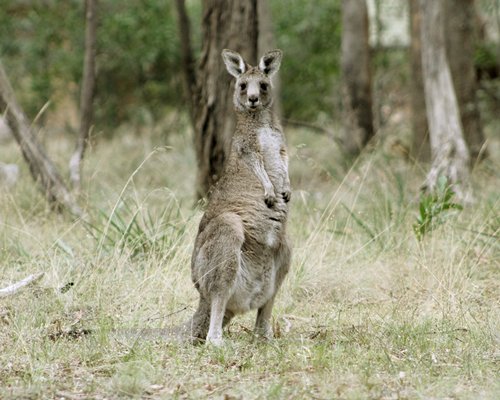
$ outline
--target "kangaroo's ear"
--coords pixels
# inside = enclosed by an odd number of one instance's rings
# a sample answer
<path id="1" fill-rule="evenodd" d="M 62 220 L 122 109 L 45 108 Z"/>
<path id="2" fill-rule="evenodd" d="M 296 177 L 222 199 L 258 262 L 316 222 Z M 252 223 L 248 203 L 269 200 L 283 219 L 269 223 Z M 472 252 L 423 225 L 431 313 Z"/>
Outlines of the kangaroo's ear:
<path id="1" fill-rule="evenodd" d="M 259 69 L 264 73 L 271 77 L 273 75 L 278 71 L 281 63 L 282 55 L 282 51 L 277 49 L 268 52 L 262 57 L 259 63 Z"/>
<path id="2" fill-rule="evenodd" d="M 228 72 L 232 75 L 237 78 L 246 71 L 246 65 L 243 59 L 239 53 L 226 49 L 222 50 L 222 56 Z"/>

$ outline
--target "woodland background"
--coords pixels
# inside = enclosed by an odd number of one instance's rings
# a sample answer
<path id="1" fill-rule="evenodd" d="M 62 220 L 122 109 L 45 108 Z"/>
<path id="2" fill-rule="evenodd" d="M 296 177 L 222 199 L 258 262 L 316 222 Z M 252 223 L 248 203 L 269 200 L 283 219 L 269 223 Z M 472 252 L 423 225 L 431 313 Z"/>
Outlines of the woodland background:
<path id="1" fill-rule="evenodd" d="M 376 398 L 495 398 L 499 397 L 500 261 L 499 243 L 500 67 L 500 2 L 496 0 L 245 1 L 149 0 L 112 1 L 0 0 L 0 164 L 0 289 L 0 334 L 0 397 L 11 398 Z M 294 263 L 274 309 L 275 340 L 269 344 L 255 341 L 251 333 L 253 314 L 238 318 L 226 331 L 228 345 L 222 350 L 163 341 L 160 330 L 188 319 L 198 298 L 189 276 L 190 254 L 207 192 L 223 166 L 231 133 L 231 83 L 219 53 L 225 46 L 237 50 L 254 63 L 264 50 L 277 47 L 285 51 L 277 85 L 280 113 L 289 145 L 292 192 L 290 231 L 294 244 Z M 31 275 L 32 283 L 18 290 L 10 285 Z M 438 78 L 448 69 L 452 80 Z"/>

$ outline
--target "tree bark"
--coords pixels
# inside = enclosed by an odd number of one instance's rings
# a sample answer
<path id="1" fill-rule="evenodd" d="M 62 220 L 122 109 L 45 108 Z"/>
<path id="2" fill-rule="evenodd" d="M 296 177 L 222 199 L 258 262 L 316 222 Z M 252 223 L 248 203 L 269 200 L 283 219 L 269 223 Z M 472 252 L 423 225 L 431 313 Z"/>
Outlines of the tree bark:
<path id="1" fill-rule="evenodd" d="M 184 69 L 185 86 L 191 104 L 195 151 L 197 159 L 197 170 L 196 197 L 201 198 L 207 195 L 220 176 L 225 160 L 229 151 L 231 138 L 235 127 L 235 120 L 232 99 L 232 79 L 224 67 L 221 56 L 221 51 L 226 48 L 239 52 L 249 63 L 257 63 L 258 37 L 258 0 L 204 0 L 202 4 L 202 35 L 203 41 L 201 54 L 197 71 L 194 73 L 189 36 L 189 27 L 183 1 L 177 0 Z"/>
<path id="2" fill-rule="evenodd" d="M 70 177 L 74 190 L 79 193 L 81 187 L 82 162 L 89 139 L 90 132 L 93 122 L 93 103 L 95 84 L 95 68 L 96 46 L 97 15 L 96 14 L 97 0 L 86 0 L 86 11 L 85 50 L 81 90 L 80 109 L 80 127 L 79 134 L 75 151 L 72 156 L 69 163 Z"/>
<path id="3" fill-rule="evenodd" d="M 77 216 L 81 216 L 82 212 L 72 197 L 64 182 L 58 173 L 55 167 L 44 151 L 34 135 L 31 129 L 27 119 L 21 108 L 16 101 L 14 93 L 2 64 L 0 61 L 0 110 L 6 110 L 6 115 L 7 121 L 12 130 L 13 136 L 20 146 L 23 156 L 28 164 L 31 174 L 35 181 L 39 183 L 50 205 L 57 210 L 65 209 Z"/>
<path id="4" fill-rule="evenodd" d="M 474 45 L 477 34 L 475 27 L 477 21 L 474 4 L 474 0 L 445 0 L 445 11 L 446 34 L 445 34 L 447 54 L 460 112 L 464 136 L 469 149 L 472 162 L 476 161 L 486 156 L 485 140 L 476 96 L 477 90 L 477 82 L 474 67 Z"/>
<path id="5" fill-rule="evenodd" d="M 429 126 L 432 158 L 432 165 L 426 179 L 424 187 L 430 191 L 435 190 L 439 176 L 446 176 L 458 197 L 465 201 L 469 195 L 468 183 L 469 177 L 469 153 L 463 137 L 460 115 L 446 54 L 444 24 L 444 0 L 420 0 L 420 5 L 422 16 L 422 62 L 424 78 L 426 109 Z"/>
<path id="6" fill-rule="evenodd" d="M 411 44 L 410 45 L 410 59 L 411 71 L 410 88 L 411 106 L 412 142 L 410 152 L 412 158 L 419 161 L 428 162 L 431 157 L 430 152 L 429 133 L 427 121 L 425 99 L 424 86 L 422 70 L 421 31 L 421 15 L 419 7 L 418 0 L 409 0 Z"/>
<path id="7" fill-rule="evenodd" d="M 277 48 L 273 26 L 273 21 L 271 9 L 269 1 L 262 0 L 257 3 L 258 11 L 258 56 L 262 55 L 267 52 Z M 281 93 L 281 84 L 280 73 L 279 71 L 272 77 L 273 87 L 273 96 L 274 100 L 273 105 L 273 111 L 278 115 L 281 121 L 282 114 Z"/>
<path id="8" fill-rule="evenodd" d="M 191 118 L 194 121 L 195 116 L 194 111 L 199 101 L 198 97 L 199 89 L 197 86 L 197 80 L 195 66 L 195 61 L 193 56 L 191 40 L 191 31 L 189 18 L 185 6 L 185 0 L 176 0 L 176 7 L 178 15 L 178 22 L 180 42 L 181 58 L 183 77 L 184 90 Z"/>
<path id="9" fill-rule="evenodd" d="M 374 135 L 372 107 L 372 99 L 370 53 L 368 39 L 368 14 L 365 0 L 342 0 L 342 30 L 341 61 L 343 88 L 343 132 L 344 145 L 346 152 L 351 155 L 357 155 L 366 145 Z"/>

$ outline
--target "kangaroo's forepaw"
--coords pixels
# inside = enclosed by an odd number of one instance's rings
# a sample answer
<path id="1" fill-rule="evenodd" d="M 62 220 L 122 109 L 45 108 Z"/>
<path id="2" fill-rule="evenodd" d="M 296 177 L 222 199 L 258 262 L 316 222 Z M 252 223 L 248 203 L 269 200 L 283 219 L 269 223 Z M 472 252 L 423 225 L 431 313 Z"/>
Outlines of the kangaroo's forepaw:
<path id="1" fill-rule="evenodd" d="M 264 199 L 264 200 L 266 204 L 269 208 L 272 208 L 277 201 L 276 196 L 273 194 L 265 194 Z"/>
<path id="2" fill-rule="evenodd" d="M 285 190 L 282 194 L 282 196 L 285 202 L 288 203 L 290 201 L 291 197 L 291 191 L 289 190 Z"/>

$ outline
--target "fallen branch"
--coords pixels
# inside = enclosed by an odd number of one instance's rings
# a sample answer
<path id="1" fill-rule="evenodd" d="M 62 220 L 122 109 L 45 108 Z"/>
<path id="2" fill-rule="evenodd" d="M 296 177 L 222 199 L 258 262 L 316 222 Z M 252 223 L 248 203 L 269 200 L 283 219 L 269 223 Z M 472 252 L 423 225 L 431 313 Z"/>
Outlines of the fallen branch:
<path id="1" fill-rule="evenodd" d="M 29 167 L 32 177 L 39 185 L 41 189 L 51 206 L 56 210 L 66 209 L 74 216 L 81 217 L 83 213 L 66 186 L 54 163 L 49 159 L 43 147 L 39 142 L 33 131 L 27 118 L 17 101 L 11 85 L 0 59 L 0 112 L 5 112 L 7 123 L 12 130 L 12 134 L 18 143 L 23 156 Z"/>
<path id="2" fill-rule="evenodd" d="M 41 273 L 33 274 L 18 282 L 0 290 L 0 298 L 9 296 L 14 294 L 24 287 L 39 280 L 44 274 L 43 272 L 39 272 Z"/>

